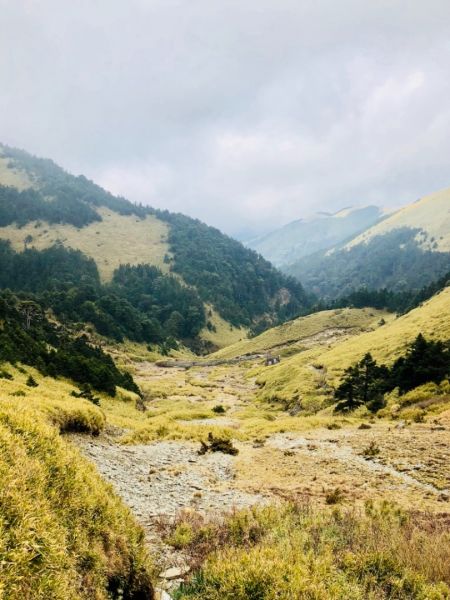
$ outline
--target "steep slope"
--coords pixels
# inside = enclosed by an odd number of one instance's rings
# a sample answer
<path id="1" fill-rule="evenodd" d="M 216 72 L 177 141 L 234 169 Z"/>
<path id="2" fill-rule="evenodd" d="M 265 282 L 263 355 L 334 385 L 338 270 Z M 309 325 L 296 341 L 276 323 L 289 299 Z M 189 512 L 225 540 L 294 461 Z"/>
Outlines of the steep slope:
<path id="1" fill-rule="evenodd" d="M 332 388 L 340 378 L 345 369 L 359 360 L 369 351 L 375 359 L 389 364 L 402 354 L 407 346 L 421 333 L 428 338 L 445 340 L 450 339 L 450 286 L 441 292 L 417 308 L 402 316 L 392 320 L 376 330 L 364 333 L 333 345 L 330 349 L 314 348 L 285 360 L 278 365 L 259 371 L 259 382 L 262 387 L 261 396 L 266 399 L 278 399 L 289 403 L 298 402 L 307 409 L 316 410 L 332 401 Z"/>
<path id="2" fill-rule="evenodd" d="M 103 481 L 94 467 L 78 453 L 74 447 L 60 436 L 58 431 L 76 431 L 83 422 L 88 428 L 94 419 L 104 423 L 102 411 L 89 402 L 70 395 L 72 385 L 65 381 L 42 377 L 32 369 L 15 368 L 7 365 L 8 378 L 0 379 L 0 479 L 1 483 L 0 504 L 0 597 L 6 599 L 26 598 L 36 600 L 110 600 L 114 598 L 153 598 L 152 578 L 153 571 L 144 542 L 143 532 L 109 485 Z M 26 378 L 33 375 L 37 386 L 30 389 Z"/>
<path id="3" fill-rule="evenodd" d="M 127 298 L 138 311 L 145 313 L 146 318 L 159 320 L 164 336 L 182 337 L 180 322 L 192 318 L 187 313 L 175 308 L 162 322 L 157 313 L 161 307 L 157 298 L 160 287 L 175 287 L 167 281 L 174 277 L 207 305 L 196 320 L 211 343 L 218 342 L 214 335 L 218 323 L 227 322 L 233 329 L 233 341 L 241 337 L 246 328 L 279 322 L 300 312 L 308 302 L 301 285 L 277 271 L 257 254 L 217 230 L 188 217 L 133 204 L 124 199 L 112 195 L 82 176 L 74 177 L 49 160 L 35 158 L 24 152 L 0 145 L 0 239 L 10 242 L 12 251 L 23 254 L 29 250 L 44 251 L 56 245 L 81 251 L 84 256 L 94 260 L 100 277 L 99 283 L 104 285 L 114 281 L 115 274 L 121 265 L 137 266 L 143 264 L 159 268 L 158 282 L 149 289 L 141 287 L 139 297 Z M 132 277 L 141 277 L 141 270 L 135 269 Z M 196 337 L 198 332 L 193 331 L 189 335 Z"/>
<path id="4" fill-rule="evenodd" d="M 384 287 L 398 292 L 412 289 L 416 290 L 429 284 L 449 270 L 450 266 L 450 188 L 427 196 L 401 209 L 368 229 L 344 245 L 306 257 L 284 268 L 285 272 L 301 280 L 305 287 L 323 298 L 330 299 L 349 294 L 354 290 L 364 286 L 371 289 L 380 289 Z"/>
<path id="5" fill-rule="evenodd" d="M 361 208 L 346 208 L 334 214 L 321 213 L 309 219 L 301 219 L 288 224 L 279 229 L 247 242 L 246 245 L 258 252 L 275 265 L 280 266 L 292 263 L 301 258 L 322 250 L 330 248 L 342 242 L 373 225 L 384 216 L 380 208 L 373 206 L 369 206 Z"/>
<path id="6" fill-rule="evenodd" d="M 359 244 L 368 242 L 376 236 L 384 235 L 396 229 L 405 228 L 420 230 L 416 238 L 417 243 L 425 250 L 432 250 L 444 252 L 450 252 L 450 188 L 428 195 L 402 208 L 379 223 L 375 224 L 348 243 L 345 248 L 350 248 Z"/>

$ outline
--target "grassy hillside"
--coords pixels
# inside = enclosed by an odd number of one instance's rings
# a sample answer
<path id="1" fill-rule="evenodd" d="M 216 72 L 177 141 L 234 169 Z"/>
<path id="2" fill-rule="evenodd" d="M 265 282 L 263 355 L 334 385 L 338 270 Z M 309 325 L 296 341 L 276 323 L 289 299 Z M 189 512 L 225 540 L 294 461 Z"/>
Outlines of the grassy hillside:
<path id="1" fill-rule="evenodd" d="M 402 208 L 379 223 L 374 225 L 348 243 L 346 247 L 350 248 L 356 245 L 367 242 L 376 236 L 385 234 L 395 229 L 406 227 L 413 229 L 419 229 L 423 231 L 416 236 L 417 243 L 425 250 L 432 250 L 444 252 L 450 252 L 450 189 L 445 189 L 426 196 Z"/>
<path id="2" fill-rule="evenodd" d="M 30 176 L 23 170 L 12 165 L 9 158 L 1 155 L 1 147 L 0 145 L 0 180 L 2 185 L 14 187 L 21 191 L 34 186 L 34 182 Z"/>
<path id="3" fill-rule="evenodd" d="M 277 230 L 247 242 L 247 246 L 257 251 L 277 266 L 290 264 L 303 257 L 312 254 L 317 251 L 330 248 L 366 229 L 382 218 L 382 212 L 378 207 L 369 206 L 364 208 L 354 209 L 344 209 L 334 214 L 321 214 L 309 219 L 294 221 Z"/>
<path id="4" fill-rule="evenodd" d="M 340 335 L 351 335 L 376 328 L 381 319 L 388 320 L 392 318 L 388 313 L 372 309 L 352 309 L 346 308 L 319 312 L 287 322 L 277 327 L 272 328 L 253 338 L 244 340 L 222 349 L 211 356 L 215 358 L 230 358 L 247 354 L 260 353 L 270 351 L 276 353 L 283 349 L 289 348 L 292 353 L 301 351 L 312 337 L 318 342 L 317 336 L 321 336 L 326 344 L 328 339 Z"/>
<path id="5" fill-rule="evenodd" d="M 9 240 L 13 249 L 19 252 L 26 247 L 42 250 L 61 242 L 64 246 L 79 250 L 95 260 L 102 282 L 111 281 L 114 271 L 122 264 L 138 265 L 143 263 L 155 265 L 165 272 L 169 272 L 169 265 L 164 262 L 164 256 L 171 256 L 167 239 L 169 229 L 167 225 L 151 214 L 141 219 L 134 216 L 120 215 L 106 208 L 97 210 L 103 220 L 91 223 L 79 229 L 69 224 L 48 224 L 44 222 L 34 221 L 21 227 L 14 225 L 0 229 L 0 239 Z"/>
<path id="6" fill-rule="evenodd" d="M 421 332 L 428 338 L 445 340 L 450 339 L 450 286 L 415 310 L 389 322 L 373 331 L 364 333 L 334 345 L 331 349 L 314 348 L 282 361 L 279 365 L 267 368 L 260 368 L 257 373 L 259 383 L 262 387 L 260 396 L 267 400 L 276 399 L 291 403 L 298 402 L 307 409 L 316 410 L 332 401 L 332 386 L 336 385 L 345 369 L 363 357 L 365 353 L 371 352 L 375 359 L 391 364 Z"/>
<path id="7" fill-rule="evenodd" d="M 111 600 L 153 597 L 151 582 L 152 567 L 144 546 L 143 533 L 111 488 L 100 478 L 95 469 L 68 443 L 61 438 L 58 431 L 99 430 L 104 426 L 104 416 L 101 410 L 87 401 L 70 396 L 71 384 L 40 376 L 36 371 L 2 365 L 12 378 L 0 378 L 0 598 L 6 600 L 20 598 L 39 600 Z M 30 388 L 26 382 L 29 374 L 34 376 L 38 386 Z"/>

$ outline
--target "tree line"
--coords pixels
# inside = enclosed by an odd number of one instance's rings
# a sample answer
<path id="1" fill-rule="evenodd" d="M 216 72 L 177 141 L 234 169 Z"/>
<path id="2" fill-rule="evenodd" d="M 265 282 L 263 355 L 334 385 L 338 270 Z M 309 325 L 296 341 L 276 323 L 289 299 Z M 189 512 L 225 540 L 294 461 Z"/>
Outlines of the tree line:
<path id="1" fill-rule="evenodd" d="M 425 339 L 420 333 L 403 355 L 398 358 L 390 367 L 383 364 L 379 365 L 369 352 L 358 362 L 346 369 L 341 382 L 335 391 L 334 397 L 338 402 L 335 408 L 336 412 L 350 411 L 360 406 L 366 405 L 371 411 L 375 412 L 384 406 L 384 395 L 397 387 L 401 395 L 421 385 L 432 382 L 438 384 L 450 376 L 450 341 L 443 342 Z"/>

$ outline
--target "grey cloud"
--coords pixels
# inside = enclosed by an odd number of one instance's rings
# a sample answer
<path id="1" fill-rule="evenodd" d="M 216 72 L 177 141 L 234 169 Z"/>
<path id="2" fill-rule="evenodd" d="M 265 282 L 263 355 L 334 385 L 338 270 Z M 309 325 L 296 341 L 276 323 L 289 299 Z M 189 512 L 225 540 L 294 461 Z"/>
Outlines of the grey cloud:
<path id="1" fill-rule="evenodd" d="M 390 206 L 413 200 L 420 195 L 450 185 L 450 103 L 450 6 L 447 1 L 395 0 L 364 3 L 359 0 L 322 1 L 258 0 L 94 0 L 0 0 L 0 140 L 53 158 L 71 171 L 84 173 L 113 191 L 138 201 L 191 214 L 232 233 L 267 229 L 318 210 L 334 210 L 344 205 L 374 202 Z"/>

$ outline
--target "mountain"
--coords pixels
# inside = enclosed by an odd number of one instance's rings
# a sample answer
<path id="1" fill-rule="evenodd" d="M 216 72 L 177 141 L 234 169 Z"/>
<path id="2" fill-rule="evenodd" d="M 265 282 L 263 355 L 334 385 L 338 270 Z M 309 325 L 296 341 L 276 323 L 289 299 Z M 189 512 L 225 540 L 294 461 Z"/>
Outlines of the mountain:
<path id="1" fill-rule="evenodd" d="M 374 205 L 361 208 L 345 208 L 333 214 L 325 213 L 320 213 L 309 219 L 302 219 L 292 222 L 277 230 L 246 242 L 247 246 L 258 252 L 275 265 L 279 267 L 290 264 L 303 257 L 332 247 L 352 237 L 376 223 L 383 218 L 383 211 Z"/>
<path id="2" fill-rule="evenodd" d="M 233 332 L 233 341 L 242 337 L 252 327 L 260 328 L 280 322 L 301 312 L 309 302 L 299 282 L 280 273 L 255 252 L 217 230 L 189 217 L 133 204 L 122 197 L 115 197 L 84 177 L 70 175 L 50 160 L 37 158 L 21 151 L 0 144 L 0 287 L 37 294 L 44 306 L 72 322 L 92 323 L 99 333 L 118 339 L 128 338 L 139 342 L 176 344 L 177 340 L 189 341 L 194 348 L 201 348 L 200 339 L 211 346 L 219 342 L 224 330 Z"/>
<path id="3" fill-rule="evenodd" d="M 352 239 L 327 251 L 321 251 L 301 259 L 283 268 L 286 273 L 300 279 L 307 290 L 315 293 L 325 299 L 332 299 L 349 294 L 353 291 L 363 287 L 375 290 L 387 288 L 396 292 L 402 292 L 406 290 L 417 290 L 427 285 L 450 270 L 450 188 L 426 196 L 404 207 L 368 228 Z"/>

